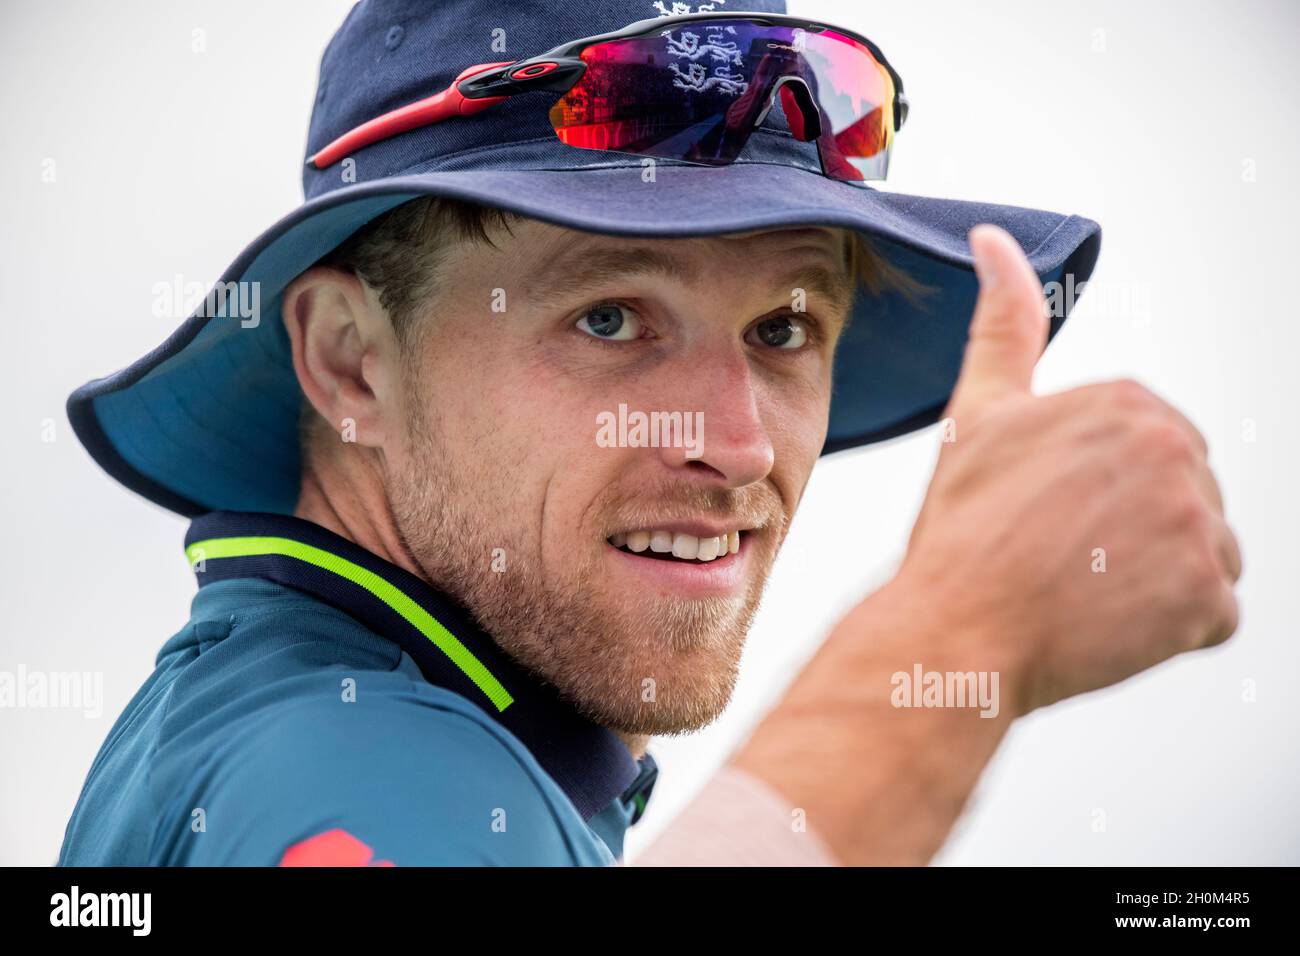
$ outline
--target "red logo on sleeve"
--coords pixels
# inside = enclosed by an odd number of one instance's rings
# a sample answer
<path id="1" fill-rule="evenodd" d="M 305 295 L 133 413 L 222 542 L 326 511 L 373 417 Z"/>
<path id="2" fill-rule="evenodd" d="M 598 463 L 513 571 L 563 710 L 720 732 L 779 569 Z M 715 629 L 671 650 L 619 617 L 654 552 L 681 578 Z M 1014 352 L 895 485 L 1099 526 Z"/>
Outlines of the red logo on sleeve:
<path id="1" fill-rule="evenodd" d="M 374 866 L 389 867 L 396 866 L 390 860 L 373 860 L 373 849 L 343 829 L 336 828 L 305 839 L 291 846 L 283 855 L 279 863 L 280 867 L 331 867 Z"/>

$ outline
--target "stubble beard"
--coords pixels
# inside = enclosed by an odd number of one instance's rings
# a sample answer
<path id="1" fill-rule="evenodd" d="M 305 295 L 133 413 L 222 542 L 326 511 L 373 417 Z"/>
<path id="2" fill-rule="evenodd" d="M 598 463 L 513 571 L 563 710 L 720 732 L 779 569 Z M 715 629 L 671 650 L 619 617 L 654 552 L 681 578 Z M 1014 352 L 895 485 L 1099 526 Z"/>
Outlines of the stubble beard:
<path id="1" fill-rule="evenodd" d="M 757 548 L 749 557 L 755 569 L 739 596 L 691 600 L 646 594 L 612 595 L 600 587 L 603 559 L 598 548 L 581 549 L 559 574 L 546 572 L 526 529 L 508 521 L 509 514 L 491 490 L 504 487 L 505 478 L 471 455 L 459 459 L 439 441 L 437 430 L 416 400 L 409 414 L 409 451 L 402 474 L 388 474 L 387 491 L 391 513 L 407 550 L 431 583 L 460 603 L 511 658 L 552 686 L 582 714 L 599 725 L 624 734 L 673 735 L 693 732 L 710 724 L 724 711 L 734 690 L 744 643 L 760 602 L 781 533 L 770 537 L 770 554 Z"/>

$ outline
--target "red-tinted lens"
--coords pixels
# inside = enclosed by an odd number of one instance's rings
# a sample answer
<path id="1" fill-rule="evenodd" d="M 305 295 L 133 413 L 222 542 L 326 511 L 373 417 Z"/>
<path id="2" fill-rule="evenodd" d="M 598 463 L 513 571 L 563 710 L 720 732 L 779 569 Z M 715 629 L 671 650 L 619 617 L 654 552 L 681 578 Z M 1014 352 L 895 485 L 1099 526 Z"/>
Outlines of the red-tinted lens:
<path id="1" fill-rule="evenodd" d="M 594 44 L 580 54 L 588 67 L 583 77 L 555 103 L 549 115 L 559 138 L 569 145 L 721 165 L 732 162 L 740 152 L 783 76 L 796 78 L 807 87 L 821 114 L 819 148 L 826 174 L 842 179 L 883 179 L 892 140 L 894 87 L 891 77 L 862 44 L 834 31 L 812 32 L 790 27 L 724 20 L 691 23 L 653 35 Z M 790 117 L 792 127 L 802 129 L 806 117 Z M 791 97 L 782 95 L 788 116 Z"/>
<path id="2" fill-rule="evenodd" d="M 581 55 L 588 67 L 582 78 L 552 106 L 550 117 L 560 139 L 569 145 L 715 164 L 731 163 L 747 139 L 754 118 L 762 111 L 750 82 L 756 63 L 750 56 L 748 39 L 754 28 L 744 23 L 719 23 L 698 23 L 659 35 L 625 39 L 589 46 Z"/>
<path id="3" fill-rule="evenodd" d="M 823 134 L 818 143 L 827 174 L 836 178 L 878 180 L 886 178 L 894 131 L 895 84 L 890 74 L 859 41 L 831 30 L 803 33 L 803 64 L 822 117 Z"/>

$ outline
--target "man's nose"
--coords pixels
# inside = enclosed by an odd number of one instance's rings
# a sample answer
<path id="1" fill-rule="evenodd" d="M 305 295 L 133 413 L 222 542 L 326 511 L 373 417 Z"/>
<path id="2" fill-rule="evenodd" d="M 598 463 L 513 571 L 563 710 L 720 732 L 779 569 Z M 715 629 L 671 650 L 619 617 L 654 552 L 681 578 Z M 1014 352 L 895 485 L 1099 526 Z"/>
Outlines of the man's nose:
<path id="1" fill-rule="evenodd" d="M 726 487 L 739 488 L 762 480 L 768 476 L 774 464 L 774 448 L 762 415 L 762 397 L 751 368 L 742 352 L 733 348 L 718 348 L 700 356 L 691 373 L 680 376 L 668 394 L 674 398 L 665 408 L 683 411 L 683 435 L 692 439 L 657 449 L 669 468 L 716 472 Z M 692 433 L 687 436 L 688 419 Z"/>

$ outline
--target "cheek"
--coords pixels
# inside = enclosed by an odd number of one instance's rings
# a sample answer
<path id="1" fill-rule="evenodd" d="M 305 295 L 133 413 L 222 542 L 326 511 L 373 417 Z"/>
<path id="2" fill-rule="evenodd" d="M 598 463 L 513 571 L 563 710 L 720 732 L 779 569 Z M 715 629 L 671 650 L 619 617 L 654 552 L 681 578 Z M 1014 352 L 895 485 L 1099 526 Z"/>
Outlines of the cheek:
<path id="1" fill-rule="evenodd" d="M 830 384 L 828 376 L 824 383 L 804 382 L 794 385 L 783 383 L 768 394 L 767 408 L 764 419 L 773 448 L 774 458 L 771 478 L 791 515 L 799 502 L 807 482 L 824 446 L 829 420 Z"/>
<path id="2" fill-rule="evenodd" d="M 801 462 L 815 460 L 824 442 L 828 426 L 831 391 L 831 382 L 829 372 L 818 371 L 814 374 L 766 379 L 763 383 L 762 406 L 765 410 L 764 416 L 779 463 L 784 453 L 788 459 Z"/>
<path id="3" fill-rule="evenodd" d="M 611 484 L 620 450 L 597 446 L 598 416 L 612 405 L 607 390 L 572 378 L 547 363 L 540 362 L 523 369 L 503 391 L 500 413 L 512 419 L 502 428 L 516 452 L 518 481 L 527 489 L 533 522 L 545 522 L 537 531 L 547 548 L 587 535 L 593 517 L 592 506 Z"/>
<path id="4" fill-rule="evenodd" d="M 506 345 L 478 358 L 441 356 L 427 375 L 433 383 L 421 400 L 434 429 L 441 454 L 454 460 L 451 469 L 462 477 L 452 492 L 459 496 L 472 496 L 482 524 L 491 527 L 508 526 L 513 537 L 536 541 L 543 536 L 567 538 L 577 534 L 591 503 L 609 481 L 598 473 L 604 466 L 596 442 L 598 402 L 591 392 L 562 377 L 550 364 L 514 355 L 515 350 Z"/>

